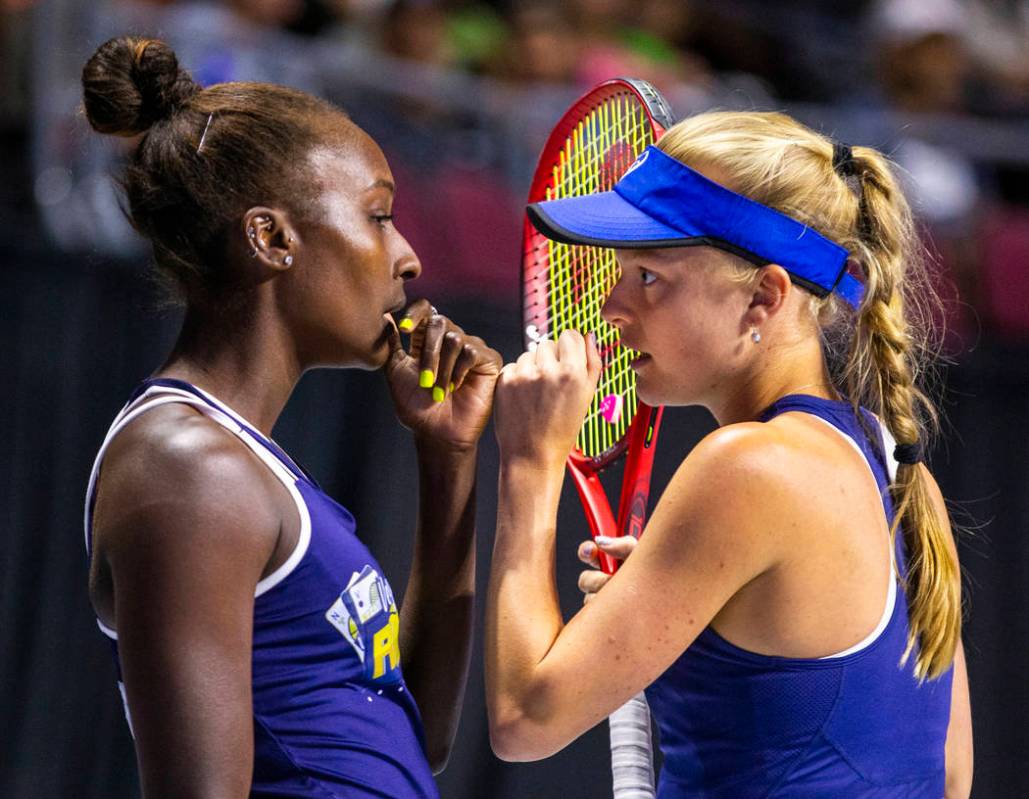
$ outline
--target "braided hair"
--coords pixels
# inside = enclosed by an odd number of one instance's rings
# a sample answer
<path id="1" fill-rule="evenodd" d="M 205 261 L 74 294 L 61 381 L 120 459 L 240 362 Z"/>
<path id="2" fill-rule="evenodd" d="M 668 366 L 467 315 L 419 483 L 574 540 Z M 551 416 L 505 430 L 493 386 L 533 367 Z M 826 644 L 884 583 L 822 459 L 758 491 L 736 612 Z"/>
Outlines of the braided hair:
<path id="1" fill-rule="evenodd" d="M 919 678 L 935 678 L 948 670 L 961 634 L 960 575 L 944 523 L 931 498 L 927 470 L 918 461 L 938 418 L 933 404 L 923 388 L 940 340 L 931 323 L 938 305 L 921 251 L 909 206 L 886 158 L 873 148 L 843 146 L 780 113 L 713 112 L 687 118 L 670 129 L 656 145 L 685 164 L 716 166 L 736 191 L 800 221 L 846 248 L 850 254 L 849 268 L 865 282 L 865 296 L 857 313 L 835 294 L 820 298 L 810 294 L 810 307 L 820 329 L 827 369 L 837 389 L 856 407 L 868 407 L 881 418 L 897 442 L 898 472 L 891 489 L 897 511 L 891 535 L 902 529 L 909 558 L 906 580 L 910 636 L 902 662 L 915 655 L 914 671 Z M 740 266 L 741 279 L 752 279 L 756 271 L 748 264 Z"/>

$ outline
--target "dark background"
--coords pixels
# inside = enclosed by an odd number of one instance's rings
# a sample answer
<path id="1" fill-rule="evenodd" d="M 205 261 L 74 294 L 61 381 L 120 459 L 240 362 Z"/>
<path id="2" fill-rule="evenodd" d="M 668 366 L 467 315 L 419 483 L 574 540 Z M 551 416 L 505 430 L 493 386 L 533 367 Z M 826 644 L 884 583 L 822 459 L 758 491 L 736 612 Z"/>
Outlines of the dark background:
<path id="1" fill-rule="evenodd" d="M 113 416 L 133 386 L 159 364 L 177 331 L 178 312 L 161 308 L 148 276 L 147 253 L 120 222 L 107 176 L 121 158 L 118 148 L 86 133 L 77 114 L 77 70 L 105 35 L 133 30 L 157 32 L 173 41 L 188 65 L 213 77 L 274 79 L 318 91 L 343 104 L 387 149 L 399 186 L 398 222 L 425 262 L 422 290 L 446 313 L 513 359 L 521 350 L 518 292 L 519 201 L 543 136 L 562 108 L 594 75 L 528 57 L 527 13 L 556 31 L 589 3 L 520 4 L 398 3 L 370 21 L 340 3 L 250 4 L 282 11 L 256 20 L 244 4 L 39 2 L 0 0 L 3 170 L 0 191 L 0 443 L 0 498 L 4 535 L 0 556 L 0 798 L 138 797 L 134 757 L 108 651 L 87 602 L 81 504 L 92 459 Z M 967 608 L 965 631 L 976 747 L 975 797 L 1029 797 L 1029 599 L 1023 587 L 1029 575 L 1029 244 L 1025 76 L 997 75 L 968 38 L 943 23 L 898 22 L 870 3 L 856 3 L 841 12 L 798 1 L 779 3 L 682 3 L 693 12 L 687 32 L 668 36 L 671 60 L 629 48 L 626 37 L 580 25 L 577 63 L 607 46 L 617 66 L 657 80 L 680 113 L 711 107 L 786 108 L 822 130 L 888 150 L 905 164 L 947 305 L 946 367 L 939 390 L 945 425 L 930 461 L 959 524 Z M 401 594 L 408 567 L 416 482 L 411 438 L 393 419 L 381 374 L 321 370 L 303 377 L 274 434 L 357 517 L 361 533 Z M 475 658 L 454 757 L 439 782 L 444 797 L 596 797 L 610 794 L 606 730 L 598 728 L 546 762 L 513 766 L 494 759 L 487 740 L 480 660 Z M 653 494 L 713 422 L 698 408 L 666 411 Z M 495 510 L 496 446 L 489 430 L 480 448 L 479 589 L 484 596 Z M 579 504 L 569 489 L 562 505 L 558 572 L 567 613 L 577 606 L 575 545 L 586 534 Z M 956 69 L 947 45 L 961 51 L 960 97 L 913 91 L 897 75 L 916 60 L 926 71 L 915 85 L 937 86 Z M 453 55 L 461 21 L 499 20 L 499 35 L 480 24 L 471 41 L 488 41 L 484 56 Z M 623 30 L 631 28 L 611 1 L 607 11 Z M 443 34 L 411 42 L 443 21 Z M 938 44 L 925 66 L 926 41 Z"/>

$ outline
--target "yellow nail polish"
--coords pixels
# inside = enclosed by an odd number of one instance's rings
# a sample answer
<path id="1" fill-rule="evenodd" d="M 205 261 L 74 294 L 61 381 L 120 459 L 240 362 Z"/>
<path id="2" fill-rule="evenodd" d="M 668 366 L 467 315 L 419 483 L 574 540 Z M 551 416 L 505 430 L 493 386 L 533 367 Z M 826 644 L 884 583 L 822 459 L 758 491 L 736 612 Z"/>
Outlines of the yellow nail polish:
<path id="1" fill-rule="evenodd" d="M 430 370 L 426 369 L 421 371 L 420 376 L 420 387 L 425 388 L 429 388 L 433 386 L 434 380 L 434 373 Z"/>
<path id="2" fill-rule="evenodd" d="M 440 387 L 437 386 L 432 388 L 432 395 L 434 402 L 439 403 L 443 402 L 446 396 L 444 390 Z"/>
<path id="3" fill-rule="evenodd" d="M 408 317 L 404 317 L 398 324 L 398 328 L 402 331 L 406 332 L 410 332 L 414 328 L 414 324 L 412 319 Z"/>
<path id="4" fill-rule="evenodd" d="M 452 393 L 454 391 L 455 387 L 455 386 L 454 382 L 450 382 L 448 386 L 448 393 Z"/>

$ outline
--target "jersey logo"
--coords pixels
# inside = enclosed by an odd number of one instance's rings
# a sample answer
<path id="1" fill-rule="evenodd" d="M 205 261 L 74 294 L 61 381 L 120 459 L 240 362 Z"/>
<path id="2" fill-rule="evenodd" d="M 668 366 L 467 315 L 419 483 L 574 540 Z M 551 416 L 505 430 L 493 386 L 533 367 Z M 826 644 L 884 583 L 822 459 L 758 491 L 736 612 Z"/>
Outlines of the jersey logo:
<path id="1" fill-rule="evenodd" d="M 366 679 L 382 683 L 394 683 L 400 681 L 399 615 L 391 588 L 372 566 L 365 565 L 361 572 L 354 572 L 347 586 L 326 613 L 325 617 L 343 636 L 363 663 Z"/>

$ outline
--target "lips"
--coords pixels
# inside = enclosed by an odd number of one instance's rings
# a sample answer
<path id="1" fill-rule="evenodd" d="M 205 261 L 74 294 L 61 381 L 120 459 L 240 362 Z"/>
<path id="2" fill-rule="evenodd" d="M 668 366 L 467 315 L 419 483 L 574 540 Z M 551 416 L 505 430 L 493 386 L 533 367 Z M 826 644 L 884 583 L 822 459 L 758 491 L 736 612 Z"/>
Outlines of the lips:
<path id="1" fill-rule="evenodd" d="M 637 361 L 641 358 L 650 358 L 650 354 L 643 351 L 632 342 L 623 336 L 620 341 L 622 346 L 637 352 L 638 356 Z"/>
<path id="2" fill-rule="evenodd" d="M 652 360 L 650 354 L 641 350 L 631 342 L 623 338 L 621 343 L 625 346 L 636 351 L 637 355 L 630 363 L 630 368 L 637 369 Z"/>

